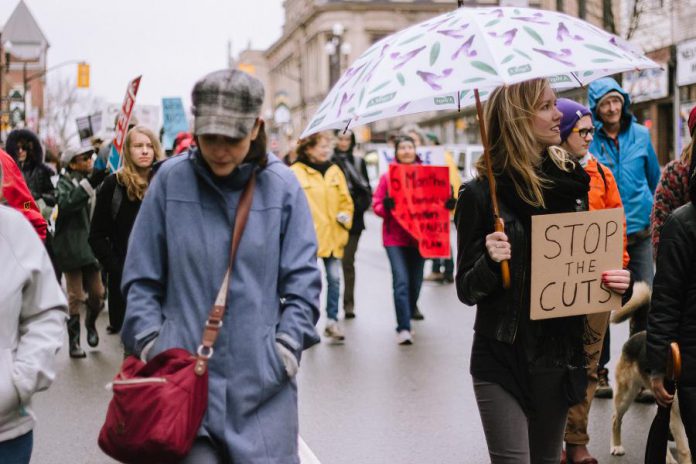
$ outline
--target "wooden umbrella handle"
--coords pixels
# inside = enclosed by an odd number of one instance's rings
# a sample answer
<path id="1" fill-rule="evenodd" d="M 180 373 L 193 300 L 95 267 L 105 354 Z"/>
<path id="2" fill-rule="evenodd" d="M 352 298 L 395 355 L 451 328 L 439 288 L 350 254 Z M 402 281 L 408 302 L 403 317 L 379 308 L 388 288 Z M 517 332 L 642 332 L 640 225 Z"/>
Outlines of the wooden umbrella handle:
<path id="1" fill-rule="evenodd" d="M 681 368 L 682 366 L 680 350 L 679 346 L 677 342 L 670 342 L 670 357 L 668 361 L 668 367 L 667 369 L 669 377 L 676 381 L 680 378 L 681 374 Z"/>
<path id="2" fill-rule="evenodd" d="M 509 261 L 505 260 L 500 262 L 501 268 L 502 282 L 504 289 L 510 289 L 510 278 Z M 498 217 L 495 221 L 495 232 L 504 232 L 504 224 L 502 219 Z"/>

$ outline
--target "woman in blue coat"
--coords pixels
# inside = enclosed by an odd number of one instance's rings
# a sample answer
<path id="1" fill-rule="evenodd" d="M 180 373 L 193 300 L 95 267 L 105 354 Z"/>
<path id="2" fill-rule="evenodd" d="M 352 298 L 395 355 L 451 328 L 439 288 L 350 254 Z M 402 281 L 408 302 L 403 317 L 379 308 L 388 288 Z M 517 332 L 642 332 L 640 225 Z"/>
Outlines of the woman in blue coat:
<path id="1" fill-rule="evenodd" d="M 316 259 L 317 245 L 307 200 L 294 175 L 280 160 L 265 151 L 264 122 L 259 118 L 264 91 L 260 81 L 242 72 L 228 69 L 208 74 L 193 87 L 192 98 L 197 148 L 163 163 L 150 184 L 132 231 L 124 271 L 122 288 L 128 304 L 121 335 L 127 350 L 146 359 L 175 346 L 194 352 L 200 343 L 204 325 L 226 271 L 233 224 L 240 196 L 253 171 L 256 175 L 253 202 L 235 260 L 224 323 L 220 331 L 209 366 L 209 406 L 193 448 L 184 463 L 299 463 L 298 450 L 297 372 L 302 351 L 320 341 L 315 329 L 321 283 Z"/>

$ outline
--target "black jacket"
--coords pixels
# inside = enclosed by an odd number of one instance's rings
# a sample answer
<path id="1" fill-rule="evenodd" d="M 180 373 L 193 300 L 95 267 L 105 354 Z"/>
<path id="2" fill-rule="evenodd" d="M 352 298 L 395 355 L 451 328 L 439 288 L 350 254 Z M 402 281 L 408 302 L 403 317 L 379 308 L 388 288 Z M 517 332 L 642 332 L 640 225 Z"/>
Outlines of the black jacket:
<path id="1" fill-rule="evenodd" d="M 89 234 L 89 243 L 97 259 L 107 272 L 111 274 L 117 273 L 120 277 L 125 260 L 128 243 L 132 228 L 141 205 L 141 201 L 134 201 L 129 199 L 125 187 L 118 182 L 116 174 L 110 174 L 100 186 L 97 192 L 96 204 Z M 118 201 L 114 201 L 114 194 L 118 188 L 121 197 Z"/>
<path id="2" fill-rule="evenodd" d="M 353 224 L 350 230 L 350 234 L 358 234 L 365 229 L 363 214 L 369 209 L 372 199 L 372 193 L 368 179 L 366 164 L 362 158 L 356 157 L 350 152 L 342 152 L 336 151 L 330 160 L 339 166 L 345 176 L 350 194 L 354 204 Z"/>
<path id="3" fill-rule="evenodd" d="M 512 254 L 510 262 L 511 286 L 508 291 L 503 291 L 500 264 L 491 260 L 485 248 L 485 236 L 493 232 L 494 223 L 487 181 L 483 179 L 475 179 L 462 185 L 460 189 L 455 216 L 458 245 L 456 284 L 459 300 L 470 306 L 477 305 L 477 309 L 474 329 L 478 333 L 505 343 L 512 344 L 515 339 L 525 298 L 527 275 L 530 271 L 531 262 L 527 252 L 528 248 L 528 236 L 521 222 L 502 202 L 499 204 L 500 214 L 505 223 L 505 231 L 513 249 L 519 251 Z"/>
<path id="4" fill-rule="evenodd" d="M 696 274 L 696 206 L 691 202 L 672 212 L 662 228 L 656 262 L 656 272 L 654 280 L 651 307 L 648 317 L 647 334 L 647 347 L 648 365 L 652 374 L 664 374 L 669 344 L 676 340 L 680 345 L 682 361 L 682 370 L 681 385 L 696 386 Z"/>
<path id="5" fill-rule="evenodd" d="M 32 131 L 25 129 L 19 129 L 11 132 L 8 136 L 6 144 L 6 150 L 19 166 L 25 180 L 35 200 L 42 200 L 49 206 L 54 206 L 56 203 L 55 188 L 50 178 L 55 174 L 44 162 L 44 153 L 39 139 Z M 18 144 L 19 140 L 30 141 L 34 147 L 32 153 L 28 153 L 26 158 L 22 163 L 18 159 Z"/>

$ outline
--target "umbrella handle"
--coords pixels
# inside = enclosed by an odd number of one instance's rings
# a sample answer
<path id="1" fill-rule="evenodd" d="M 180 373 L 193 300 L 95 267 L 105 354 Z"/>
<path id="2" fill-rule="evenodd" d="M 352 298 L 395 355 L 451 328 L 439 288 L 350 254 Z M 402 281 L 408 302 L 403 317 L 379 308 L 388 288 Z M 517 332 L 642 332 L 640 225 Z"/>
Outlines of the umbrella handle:
<path id="1" fill-rule="evenodd" d="M 668 360 L 668 376 L 676 381 L 678 380 L 681 374 L 681 368 L 682 366 L 680 350 L 679 346 L 677 342 L 670 342 L 670 353 L 671 355 Z"/>
<path id="2" fill-rule="evenodd" d="M 509 264 L 508 260 L 500 261 L 503 288 L 508 289 L 510 288 L 510 275 Z M 495 232 L 504 232 L 504 224 L 502 219 L 498 217 L 495 221 Z"/>

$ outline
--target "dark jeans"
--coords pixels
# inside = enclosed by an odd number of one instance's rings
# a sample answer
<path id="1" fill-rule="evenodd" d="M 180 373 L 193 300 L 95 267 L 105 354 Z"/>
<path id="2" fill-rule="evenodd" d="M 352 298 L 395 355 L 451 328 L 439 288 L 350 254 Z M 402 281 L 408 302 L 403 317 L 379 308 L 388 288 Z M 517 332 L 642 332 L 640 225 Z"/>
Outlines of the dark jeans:
<path id="1" fill-rule="evenodd" d="M 628 268 L 631 272 L 635 282 L 644 281 L 651 287 L 654 279 L 653 251 L 650 236 L 628 244 L 627 250 L 630 260 Z M 648 306 L 634 313 L 631 318 L 629 331 L 631 335 L 647 329 L 647 314 Z M 610 359 L 610 328 L 608 328 L 605 337 L 598 368 L 603 370 Z"/>
<path id="2" fill-rule="evenodd" d="M 410 322 L 412 313 L 415 311 L 423 280 L 423 276 L 424 260 L 421 256 L 417 248 L 413 247 L 386 246 L 385 248 L 391 265 L 393 284 L 393 295 L 397 321 L 397 331 L 407 330 L 410 331 Z"/>
<path id="3" fill-rule="evenodd" d="M 528 417 L 515 398 L 498 384 L 473 379 L 474 390 L 488 448 L 491 464 L 559 464 L 568 408 L 562 384 L 565 372 L 560 369 L 545 369 L 530 372 L 531 393 L 535 411 L 533 416 Z"/>
<path id="4" fill-rule="evenodd" d="M 30 432 L 10 440 L 0 442 L 0 461 L 4 464 L 29 464 L 33 447 L 33 431 Z"/>
<path id="5" fill-rule="evenodd" d="M 354 312 L 354 299 L 355 271 L 354 262 L 358 244 L 362 231 L 358 231 L 357 233 L 351 233 L 347 244 L 344 250 L 344 255 L 342 259 L 342 263 L 344 282 L 343 305 L 345 313 L 350 313 Z"/>
<path id="6" fill-rule="evenodd" d="M 120 288 L 121 284 L 121 272 L 116 273 L 108 273 L 108 306 L 109 324 L 116 332 L 120 331 L 124 320 L 126 305 Z"/>

